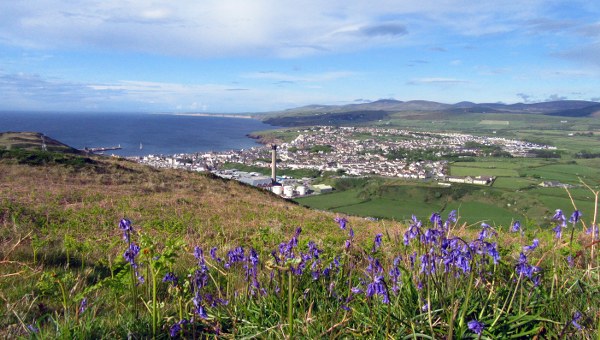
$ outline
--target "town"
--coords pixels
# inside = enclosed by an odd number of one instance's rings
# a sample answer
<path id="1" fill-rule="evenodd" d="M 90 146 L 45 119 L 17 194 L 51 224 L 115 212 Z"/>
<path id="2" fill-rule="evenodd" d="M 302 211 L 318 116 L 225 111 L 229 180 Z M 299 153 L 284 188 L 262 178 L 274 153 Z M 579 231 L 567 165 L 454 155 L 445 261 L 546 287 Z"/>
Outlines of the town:
<path id="1" fill-rule="evenodd" d="M 193 171 L 210 171 L 218 176 L 236 179 L 251 185 L 272 189 L 272 182 L 289 181 L 293 179 L 273 176 L 273 180 L 268 176 L 229 169 L 222 169 L 224 164 L 231 163 L 263 168 L 272 167 L 274 158 L 278 169 L 309 169 L 332 172 L 347 176 L 374 176 L 393 177 L 416 180 L 432 179 L 447 185 L 451 183 L 466 183 L 484 185 L 490 185 L 495 178 L 486 176 L 470 177 L 448 176 L 448 160 L 464 157 L 472 157 L 485 156 L 491 153 L 501 154 L 507 157 L 530 157 L 540 150 L 555 150 L 555 147 L 498 137 L 479 136 L 457 133 L 439 133 L 372 127 L 347 127 L 317 126 L 294 131 L 297 136 L 291 142 L 283 142 L 278 145 L 266 145 L 241 150 L 171 155 L 149 155 L 136 159 L 140 162 L 159 168 L 181 168 Z M 310 178 L 303 178 L 289 185 L 300 189 L 291 193 L 289 189 L 285 191 L 284 196 L 303 195 L 311 191 L 323 191 L 310 186 Z M 271 154 L 276 148 L 276 156 Z"/>

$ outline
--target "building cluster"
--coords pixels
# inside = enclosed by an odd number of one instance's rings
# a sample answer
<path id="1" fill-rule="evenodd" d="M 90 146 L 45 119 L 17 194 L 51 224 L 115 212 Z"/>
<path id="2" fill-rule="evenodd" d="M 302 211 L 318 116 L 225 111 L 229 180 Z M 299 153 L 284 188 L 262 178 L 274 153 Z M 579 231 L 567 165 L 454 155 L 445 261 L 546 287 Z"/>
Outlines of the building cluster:
<path id="1" fill-rule="evenodd" d="M 397 129 L 370 127 L 345 127 L 318 126 L 297 130 L 298 136 L 292 141 L 277 146 L 276 167 L 288 169 L 311 169 L 357 176 L 373 175 L 411 179 L 424 179 L 431 178 L 444 182 L 489 185 L 495 179 L 491 177 L 447 177 L 448 162 L 442 158 L 451 155 L 481 155 L 481 150 L 473 145 L 493 146 L 515 157 L 525 157 L 540 149 L 556 149 L 549 146 L 498 137 L 476 136 L 469 134 L 421 132 Z M 275 151 L 270 146 L 259 146 L 248 149 L 190 154 L 145 156 L 137 161 L 159 168 L 179 168 L 194 171 L 211 171 L 221 177 L 231 178 L 259 187 L 269 187 L 278 194 L 280 189 L 273 187 L 273 183 L 280 183 L 274 176 L 268 177 L 253 173 L 221 170 L 223 163 L 236 163 L 260 167 L 272 167 Z M 295 182 L 288 185 L 283 184 L 280 195 L 287 196 L 302 195 L 311 191 L 306 182 Z M 396 157 L 399 150 L 410 153 L 428 152 L 433 160 Z M 288 195 L 290 191 L 289 187 L 293 187 L 293 194 Z M 312 190 L 318 192 L 319 188 Z"/>

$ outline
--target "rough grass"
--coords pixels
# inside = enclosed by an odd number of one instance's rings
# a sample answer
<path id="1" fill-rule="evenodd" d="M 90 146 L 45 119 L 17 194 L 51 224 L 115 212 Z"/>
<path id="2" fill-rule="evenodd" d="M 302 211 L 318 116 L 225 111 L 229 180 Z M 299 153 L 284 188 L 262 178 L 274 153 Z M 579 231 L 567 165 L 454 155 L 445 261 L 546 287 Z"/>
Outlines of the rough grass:
<path id="1" fill-rule="evenodd" d="M 168 338 L 168 329 L 193 309 L 189 283 L 199 262 L 192 255 L 196 244 L 204 249 L 210 274 L 206 292 L 229 299 L 229 305 L 209 307 L 209 318 L 184 327 L 183 338 L 214 336 L 218 330 L 223 337 L 284 338 L 293 335 L 300 338 L 401 337 L 416 333 L 438 338 L 453 334 L 458 338 L 477 338 L 465 325 L 474 318 L 485 323 L 484 338 L 515 337 L 591 337 L 597 334 L 599 297 L 597 254 L 590 256 L 589 239 L 578 224 L 574 242 L 569 242 L 568 228 L 561 241 L 555 241 L 552 233 L 536 224 L 523 220 L 524 234 L 508 233 L 504 227 L 491 240 L 498 244 L 501 261 L 494 266 L 484 254 L 475 254 L 477 274 L 455 277 L 440 271 L 430 277 L 420 272 L 421 255 L 441 251 L 441 245 L 431 247 L 416 238 L 409 247 L 402 242 L 408 225 L 387 220 L 369 221 L 358 218 L 347 218 L 355 233 L 350 250 L 345 250 L 344 242 L 350 236 L 333 222 L 333 214 L 305 209 L 259 189 L 205 175 L 182 171 L 156 170 L 125 161 L 100 158 L 77 169 L 66 165 L 37 166 L 0 162 L 0 299 L 0 336 L 7 338 L 24 337 L 59 338 L 152 338 L 153 321 L 158 321 L 157 338 Z M 321 249 L 319 269 L 339 261 L 342 268 L 316 281 L 307 272 L 289 282 L 286 266 L 276 267 L 269 252 L 289 240 L 297 227 L 302 227 L 295 256 L 307 251 L 309 240 Z M 218 246 L 218 256 L 237 246 L 256 249 L 260 256 L 259 277 L 267 294 L 248 295 L 249 281 L 241 265 L 230 270 L 208 256 L 208 249 Z M 385 269 L 386 282 L 391 282 L 388 273 L 398 255 L 402 256 L 402 283 L 388 305 L 382 302 L 380 296 L 368 297 L 364 293 L 373 275 L 368 273 L 376 258 Z M 123 259 L 125 244 L 117 224 L 122 217 L 131 218 L 137 232 L 133 239 L 141 245 L 139 264 L 147 282 L 132 289 L 127 280 L 132 272 Z M 533 238 L 539 238 L 541 247 L 530 254 L 530 262 L 540 266 L 542 283 L 539 287 L 513 274 L 523 245 L 530 245 Z M 469 241 L 478 237 L 479 230 L 461 221 L 452 227 L 448 234 Z M 176 289 L 159 281 L 168 270 L 177 273 L 183 285 Z M 570 322 L 577 311 L 583 313 L 582 330 L 577 330 Z M 153 307 L 152 277 L 158 282 L 157 307 Z M 460 210 L 460 214 L 485 212 L 488 207 L 482 202 L 476 211 Z M 375 251 L 373 237 L 380 232 L 383 246 Z M 78 311 L 84 296 L 90 304 L 86 312 Z M 413 268 L 409 262 L 414 251 L 420 253 Z M 426 215 L 420 217 L 424 229 L 431 224 Z M 569 255 L 574 258 L 575 266 L 567 266 L 565 258 Z M 349 293 L 351 286 L 362 289 L 363 293 Z M 40 333 L 32 333 L 28 326 L 40 327 Z M 409 188 L 391 188 L 381 196 L 395 190 L 413 190 Z M 161 310 L 156 319 L 151 311 Z M 289 291 L 293 304 L 287 305 Z M 277 267 L 271 280 L 269 271 Z"/>

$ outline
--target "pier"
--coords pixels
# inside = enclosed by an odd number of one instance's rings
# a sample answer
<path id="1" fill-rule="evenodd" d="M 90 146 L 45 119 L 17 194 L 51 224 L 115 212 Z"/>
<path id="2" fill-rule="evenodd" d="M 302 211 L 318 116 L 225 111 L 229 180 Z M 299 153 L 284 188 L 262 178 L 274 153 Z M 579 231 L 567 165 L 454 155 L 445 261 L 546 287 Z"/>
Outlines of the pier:
<path id="1" fill-rule="evenodd" d="M 122 149 L 122 148 L 119 143 L 119 145 L 118 146 L 106 147 L 96 147 L 92 148 L 84 147 L 83 151 L 90 153 L 105 152 L 105 151 L 118 150 Z"/>

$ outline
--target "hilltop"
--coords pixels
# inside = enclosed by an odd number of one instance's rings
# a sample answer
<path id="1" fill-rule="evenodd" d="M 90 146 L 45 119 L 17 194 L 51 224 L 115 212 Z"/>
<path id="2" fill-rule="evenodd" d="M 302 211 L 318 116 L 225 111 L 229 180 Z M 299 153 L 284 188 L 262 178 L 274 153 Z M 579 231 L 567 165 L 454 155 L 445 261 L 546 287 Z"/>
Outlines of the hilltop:
<path id="1" fill-rule="evenodd" d="M 76 149 L 43 134 L 36 132 L 0 132 L 0 150 L 4 149 L 9 150 L 16 149 L 32 151 L 42 151 L 57 152 L 71 154 L 85 154 L 83 151 Z"/>
<path id="2" fill-rule="evenodd" d="M 24 235 L 30 232 L 43 238 L 53 238 L 61 235 L 43 235 L 49 230 L 69 230 L 67 234 L 79 240 L 90 238 L 100 241 L 114 236 L 118 219 L 125 217 L 130 218 L 149 232 L 164 235 L 176 234 L 198 243 L 209 244 L 216 238 L 230 242 L 237 242 L 260 233 L 265 233 L 264 243 L 269 243 L 278 236 L 286 235 L 299 225 L 303 226 L 308 234 L 318 234 L 322 228 L 333 220 L 334 214 L 315 211 L 300 206 L 264 190 L 249 186 L 233 180 L 225 180 L 210 174 L 168 169 L 160 170 L 120 158 L 18 149 L 0 150 L 0 224 L 6 228 L 16 216 L 19 221 L 19 234 Z M 380 224 L 355 218 L 356 228 L 376 228 Z M 11 134 L 13 140 L 23 140 L 40 134 Z M 74 149 L 56 141 L 67 153 Z M 2 234 L 8 235 L 12 232 L 8 229 L 3 229 Z"/>

